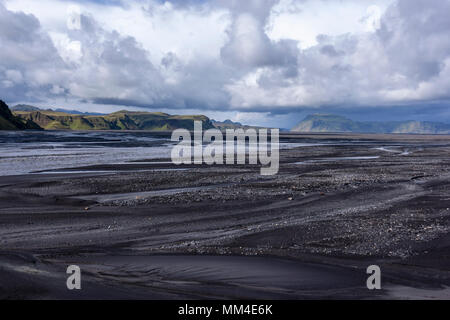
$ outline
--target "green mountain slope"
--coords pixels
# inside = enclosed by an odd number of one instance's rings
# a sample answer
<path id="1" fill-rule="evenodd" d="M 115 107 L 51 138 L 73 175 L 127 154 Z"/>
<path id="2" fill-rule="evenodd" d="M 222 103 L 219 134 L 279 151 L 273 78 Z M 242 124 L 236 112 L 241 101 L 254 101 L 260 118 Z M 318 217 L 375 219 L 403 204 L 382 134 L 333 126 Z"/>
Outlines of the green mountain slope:
<path id="1" fill-rule="evenodd" d="M 135 112 L 121 111 L 105 115 L 87 115 L 73 114 L 62 112 L 39 110 L 41 111 L 16 111 L 15 115 L 26 121 L 33 121 L 43 128 L 49 130 L 140 130 L 163 131 L 171 131 L 175 129 L 182 128 L 192 130 L 194 127 L 194 121 L 203 121 L 203 129 L 207 129 L 214 128 L 209 118 L 201 115 L 185 116 L 170 115 L 163 113 Z"/>
<path id="2" fill-rule="evenodd" d="M 290 131 L 295 132 L 334 132 L 377 133 L 404 133 L 427 134 L 450 134 L 450 124 L 435 122 L 406 121 L 384 122 L 358 122 L 341 116 L 326 114 L 316 114 L 312 115 L 309 115 Z"/>
<path id="3" fill-rule="evenodd" d="M 37 124 L 32 121 L 28 119 L 23 119 L 12 114 L 7 104 L 0 99 L 0 130 L 19 130 L 32 129 L 37 130 L 41 129 Z"/>

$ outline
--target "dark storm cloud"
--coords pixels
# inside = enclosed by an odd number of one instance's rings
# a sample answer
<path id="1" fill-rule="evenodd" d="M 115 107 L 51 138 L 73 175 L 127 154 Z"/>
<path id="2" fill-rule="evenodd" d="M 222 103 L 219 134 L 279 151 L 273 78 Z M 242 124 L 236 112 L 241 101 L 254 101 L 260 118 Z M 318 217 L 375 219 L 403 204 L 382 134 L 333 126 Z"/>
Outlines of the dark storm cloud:
<path id="1" fill-rule="evenodd" d="M 286 81 L 286 76 L 269 69 L 259 75 L 258 82 L 259 86 L 240 84 L 231 87 L 235 105 L 263 106 L 258 109 L 271 106 L 278 106 L 277 110 L 291 108 L 312 107 L 321 108 L 346 105 L 359 109 L 364 107 L 405 105 L 437 100 L 445 101 L 449 99 L 450 69 L 450 45 L 448 13 L 450 9 L 449 1 L 430 2 L 423 0 L 401 0 L 388 9 L 381 22 L 381 29 L 375 33 L 351 34 L 334 37 L 323 35 L 318 38 L 318 45 L 300 51 L 298 58 L 298 77 Z"/>
<path id="2" fill-rule="evenodd" d="M 445 59 L 449 57 L 450 51 L 450 21 L 449 17 L 450 11 L 450 1 L 445 0 L 441 1 L 411 0 L 400 0 L 397 4 L 390 8 L 381 21 L 381 27 L 378 33 L 380 40 L 384 45 L 389 56 L 393 70 L 397 71 L 418 81 L 423 80 L 428 80 L 433 77 L 438 76 L 444 67 L 443 63 Z"/>

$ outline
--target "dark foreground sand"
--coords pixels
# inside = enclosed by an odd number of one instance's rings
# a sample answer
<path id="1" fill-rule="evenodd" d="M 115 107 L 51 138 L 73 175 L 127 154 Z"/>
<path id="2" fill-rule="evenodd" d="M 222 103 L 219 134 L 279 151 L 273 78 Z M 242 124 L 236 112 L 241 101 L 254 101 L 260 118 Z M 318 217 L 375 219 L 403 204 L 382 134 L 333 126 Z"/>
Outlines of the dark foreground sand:
<path id="1" fill-rule="evenodd" d="M 258 166 L 174 166 L 163 159 L 150 164 L 146 160 L 125 165 L 93 166 L 85 168 L 68 168 L 67 172 L 0 177 L 0 298 L 21 299 L 145 299 L 248 298 L 281 299 L 348 298 L 363 299 L 410 298 L 450 298 L 450 136 L 356 135 L 285 135 L 283 141 L 304 142 L 337 141 L 332 145 L 282 150 L 280 174 L 262 178 Z M 83 274 L 81 291 L 67 291 L 65 270 L 70 263 L 80 265 Z M 369 291 L 366 287 L 366 267 L 373 264 L 381 266 L 383 291 Z"/>

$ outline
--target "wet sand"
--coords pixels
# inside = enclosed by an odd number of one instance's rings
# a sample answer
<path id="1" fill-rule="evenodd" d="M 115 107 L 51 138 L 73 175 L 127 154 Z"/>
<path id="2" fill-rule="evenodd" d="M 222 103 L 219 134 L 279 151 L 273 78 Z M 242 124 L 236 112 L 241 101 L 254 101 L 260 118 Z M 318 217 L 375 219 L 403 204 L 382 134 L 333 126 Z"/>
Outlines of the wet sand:
<path id="1" fill-rule="evenodd" d="M 0 298 L 41 299 L 141 299 L 236 298 L 291 299 L 338 298 L 367 299 L 447 298 L 450 284 L 450 136 L 392 135 L 289 135 L 282 136 L 282 142 L 315 143 L 319 145 L 282 150 L 280 172 L 277 176 L 261 177 L 258 166 L 174 166 L 165 159 L 141 159 L 130 164 L 95 165 L 73 168 L 55 168 L 57 173 L 34 174 L 0 177 Z M 82 266 L 84 288 L 79 292 L 69 292 L 65 287 L 65 269 L 70 263 Z M 366 267 L 374 263 L 382 268 L 383 290 L 375 292 L 365 289 Z"/>
<path id="2" fill-rule="evenodd" d="M 358 298 L 374 296 L 361 286 L 365 277 L 343 267 L 334 267 L 317 264 L 301 263 L 295 261 L 270 257 L 174 255 L 137 255 L 133 254 L 83 255 L 67 257 L 63 261 L 51 259 L 45 263 L 37 260 L 30 261 L 23 257 L 11 254 L 2 254 L 3 270 L 2 298 L 15 299 L 189 299 L 303 299 L 332 298 L 338 295 L 342 298 Z M 64 269 L 65 264 L 76 264 L 82 268 L 82 291 L 68 291 L 65 286 Z"/>

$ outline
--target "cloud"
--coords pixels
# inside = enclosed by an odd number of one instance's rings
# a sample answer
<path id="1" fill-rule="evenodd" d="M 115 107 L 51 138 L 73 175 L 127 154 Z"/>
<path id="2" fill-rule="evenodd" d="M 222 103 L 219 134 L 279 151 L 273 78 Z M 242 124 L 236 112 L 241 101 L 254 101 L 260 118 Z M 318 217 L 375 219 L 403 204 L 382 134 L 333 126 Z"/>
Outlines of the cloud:
<path id="1" fill-rule="evenodd" d="M 264 116 L 309 109 L 341 110 L 343 106 L 360 110 L 397 108 L 411 106 L 411 110 L 422 104 L 428 108 L 450 105 L 450 23 L 448 17 L 450 1 L 402 0 L 382 0 L 375 7 L 371 1 L 348 1 L 276 0 L 140 1 L 60 1 L 0 0 L 0 96 L 8 101 L 64 101 L 68 102 L 183 110 L 238 112 L 251 115 L 259 112 Z M 68 7 L 72 15 L 79 11 L 79 27 L 73 27 L 78 18 L 68 14 Z"/>
<path id="2" fill-rule="evenodd" d="M 57 96 L 64 95 L 72 99 L 80 99 L 98 101 L 102 99 L 108 99 L 112 101 L 136 101 L 145 102 L 147 106 L 165 99 L 164 80 L 149 60 L 147 51 L 143 49 L 135 39 L 129 36 L 123 36 L 114 31 L 106 31 L 97 23 L 93 17 L 86 15 L 80 16 L 81 28 L 77 30 L 63 30 L 67 33 L 53 32 L 50 36 L 44 32 L 37 18 L 31 15 L 11 12 L 0 6 L 0 21 L 1 25 L 0 38 L 3 50 L 0 55 L 3 72 L 3 83 L 8 85 L 2 93 L 5 98 L 13 101 L 28 98 L 35 100 L 43 100 Z M 13 87 L 10 78 L 19 78 L 20 73 L 24 79 L 25 85 L 16 80 Z"/>
<path id="3" fill-rule="evenodd" d="M 297 58 L 298 51 L 296 41 L 290 40 L 271 41 L 264 31 L 264 26 L 254 15 L 247 13 L 242 13 L 235 17 L 229 32 L 230 40 L 221 50 L 221 56 L 224 62 L 232 66 L 237 68 L 250 70 L 254 68 L 266 66 L 296 68 Z"/>
<path id="4" fill-rule="evenodd" d="M 248 108 L 270 106 L 299 108 L 306 107 L 340 106 L 345 104 L 359 107 L 381 105 L 394 105 L 437 99 L 448 99 L 450 60 L 450 38 L 448 38 L 450 22 L 447 17 L 450 7 L 449 1 L 441 1 L 437 4 L 422 0 L 399 0 L 396 4 L 392 5 L 381 18 L 380 28 L 372 32 L 334 36 L 321 36 L 317 38 L 317 44 L 300 52 L 298 59 L 298 77 L 286 80 L 285 75 L 276 72 L 270 68 L 265 68 L 253 73 L 252 81 L 248 81 L 248 75 L 227 87 L 233 97 L 232 104 L 237 108 L 244 106 Z"/>
<path id="5" fill-rule="evenodd" d="M 31 99 L 48 95 L 51 95 L 50 90 L 53 84 L 61 81 L 60 71 L 64 72 L 64 63 L 60 58 L 50 38 L 46 33 L 42 31 L 39 21 L 36 17 L 22 13 L 14 13 L 9 11 L 0 3 L 0 51 L 0 91 L 3 99 L 10 100 L 23 99 L 24 97 Z"/>
<path id="6" fill-rule="evenodd" d="M 79 42 L 82 52 L 81 58 L 72 68 L 73 72 L 68 83 L 68 88 L 71 94 L 77 97 L 87 99 L 94 99 L 107 98 L 113 100 L 130 100 L 141 101 L 150 105 L 163 99 L 165 95 L 163 86 L 164 82 L 158 71 L 149 60 L 149 54 L 133 37 L 121 35 L 114 31 L 110 32 L 106 31 L 90 16 L 82 15 L 81 20 L 81 29 L 72 33 L 72 38 Z"/>

